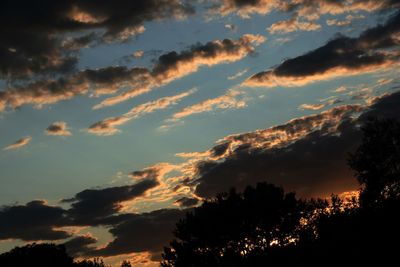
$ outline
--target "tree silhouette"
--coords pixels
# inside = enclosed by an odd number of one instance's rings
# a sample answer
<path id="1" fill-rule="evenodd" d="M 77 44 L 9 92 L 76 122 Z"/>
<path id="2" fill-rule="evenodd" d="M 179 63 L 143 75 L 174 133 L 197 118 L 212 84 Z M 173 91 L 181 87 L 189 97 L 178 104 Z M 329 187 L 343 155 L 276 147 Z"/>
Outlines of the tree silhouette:
<path id="1" fill-rule="evenodd" d="M 73 266 L 73 259 L 66 252 L 65 247 L 61 245 L 49 244 L 34 244 L 27 245 L 22 247 L 17 247 L 6 253 L 0 254 L 0 266 L 9 267 L 69 267 Z"/>
<path id="2" fill-rule="evenodd" d="M 362 129 L 363 133 L 362 143 L 355 153 L 350 154 L 349 165 L 356 173 L 356 177 L 363 187 L 360 197 L 361 205 L 373 205 L 387 199 L 400 197 L 400 123 L 393 120 L 386 120 L 370 119 Z"/>
<path id="3" fill-rule="evenodd" d="M 107 267 L 104 263 L 102 259 L 98 258 L 94 258 L 93 260 L 83 260 L 78 262 L 74 264 L 74 267 Z"/>
<path id="4" fill-rule="evenodd" d="M 255 187 L 248 186 L 241 195 L 232 189 L 228 194 L 220 194 L 214 199 L 204 202 L 202 206 L 187 214 L 185 219 L 178 222 L 174 235 L 178 238 L 171 242 L 171 247 L 164 250 L 162 266 L 166 267 L 171 266 L 256 266 L 252 262 L 254 255 L 263 255 L 269 248 L 289 244 L 296 236 L 297 226 L 301 217 L 303 203 L 297 200 L 293 193 L 285 194 L 282 188 L 266 183 L 260 183 Z"/>

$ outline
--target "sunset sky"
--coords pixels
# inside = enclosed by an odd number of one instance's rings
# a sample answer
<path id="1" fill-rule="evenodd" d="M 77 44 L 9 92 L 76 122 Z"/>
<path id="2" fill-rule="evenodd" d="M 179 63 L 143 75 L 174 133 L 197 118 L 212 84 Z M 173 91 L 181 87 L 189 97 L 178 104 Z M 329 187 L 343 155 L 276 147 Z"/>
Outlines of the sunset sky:
<path id="1" fill-rule="evenodd" d="M 139 266 L 156 266 L 163 246 L 168 244 L 174 224 L 188 209 L 201 203 L 203 199 L 235 187 L 239 189 L 259 181 L 269 181 L 295 191 L 301 197 L 323 197 L 358 190 L 358 185 L 346 163 L 347 153 L 357 146 L 360 136 L 358 125 L 369 116 L 396 117 L 400 112 L 400 60 L 400 5 L 398 0 L 181 0 L 47 0 L 39 2 L 28 0 L 8 0 L 0 2 L 0 172 L 0 252 L 31 242 L 65 243 L 70 253 L 83 258 L 102 257 L 112 265 L 126 258 Z"/>

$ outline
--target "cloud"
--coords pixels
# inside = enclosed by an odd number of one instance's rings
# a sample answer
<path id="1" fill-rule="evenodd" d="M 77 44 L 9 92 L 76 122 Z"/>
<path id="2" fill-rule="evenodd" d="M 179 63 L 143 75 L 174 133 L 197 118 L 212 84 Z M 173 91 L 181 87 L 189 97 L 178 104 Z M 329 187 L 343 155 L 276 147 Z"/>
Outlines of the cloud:
<path id="1" fill-rule="evenodd" d="M 64 203 L 72 203 L 71 207 L 68 211 L 68 215 L 73 221 L 73 225 L 90 225 L 107 224 L 107 220 L 112 223 L 114 219 L 119 220 L 116 217 L 112 218 L 122 207 L 122 202 L 132 200 L 140 196 L 142 196 L 149 190 L 154 188 L 160 184 L 156 179 L 145 179 L 135 183 L 137 184 L 115 187 L 110 187 L 102 189 L 87 189 L 78 193 L 72 198 L 63 200 Z"/>
<path id="2" fill-rule="evenodd" d="M 135 58 L 139 58 L 143 57 L 144 53 L 144 51 L 142 50 L 138 50 L 134 52 L 133 55 Z"/>
<path id="3" fill-rule="evenodd" d="M 353 20 L 358 19 L 362 19 L 366 17 L 362 15 L 357 16 L 349 15 L 347 15 L 344 20 L 330 19 L 326 20 L 326 24 L 329 26 L 337 26 L 341 27 L 350 25 L 351 24 Z"/>
<path id="4" fill-rule="evenodd" d="M 247 68 L 245 69 L 244 69 L 231 76 L 227 76 L 229 77 L 226 79 L 230 80 L 234 80 L 242 76 L 247 73 L 249 69 Z"/>
<path id="5" fill-rule="evenodd" d="M 67 238 L 71 235 L 66 232 L 54 229 L 54 227 L 64 225 L 68 222 L 65 217 L 65 210 L 59 207 L 49 206 L 44 200 L 35 200 L 24 205 L 4 206 L 0 208 L 0 239 L 20 239 L 25 241 L 44 240 L 58 240 Z"/>
<path id="6" fill-rule="evenodd" d="M 212 66 L 218 64 L 236 61 L 253 52 L 256 46 L 265 41 L 265 38 L 259 35 L 246 34 L 237 40 L 230 40 L 230 39 L 211 41 L 203 45 L 200 44 L 193 46 L 188 50 L 179 53 L 175 52 L 170 52 L 160 56 L 151 70 L 145 68 L 135 67 L 130 68 L 123 66 L 112 66 L 93 70 L 89 69 L 64 77 L 55 80 L 49 79 L 38 80 L 27 84 L 17 85 L 4 91 L 0 91 L 0 112 L 8 107 L 15 108 L 28 104 L 34 104 L 38 109 L 44 105 L 56 103 L 60 101 L 70 99 L 79 95 L 85 95 L 91 92 L 95 96 L 114 93 L 123 88 L 131 88 L 116 96 L 107 98 L 92 108 L 97 109 L 117 104 L 126 100 L 148 92 L 155 88 L 197 71 L 200 66 Z"/>
<path id="7" fill-rule="evenodd" d="M 173 114 L 170 119 L 165 120 L 168 122 L 176 122 L 186 117 L 196 114 L 207 112 L 217 109 L 224 109 L 243 108 L 246 106 L 246 102 L 242 99 L 237 98 L 244 93 L 231 89 L 226 94 L 219 96 L 215 98 L 208 99 L 193 105 L 187 107 L 180 111 Z"/>
<path id="8" fill-rule="evenodd" d="M 188 50 L 178 53 L 174 51 L 161 55 L 154 65 L 151 71 L 151 77 L 145 84 L 138 88 L 134 88 L 123 93 L 117 96 L 105 99 L 99 104 L 94 108 L 101 108 L 107 106 L 114 105 L 143 93 L 149 92 L 152 88 L 167 84 L 175 80 L 183 77 L 197 71 L 201 66 L 212 66 L 217 64 L 226 63 L 237 61 L 254 52 L 256 46 L 266 41 L 265 37 L 259 35 L 245 34 L 237 40 L 228 39 L 211 41 L 205 44 L 200 44 L 193 46 Z"/>
<path id="9" fill-rule="evenodd" d="M 254 51 L 254 46 L 258 45 L 266 41 L 265 37 L 259 35 L 245 34 L 237 40 L 226 39 L 209 42 L 204 45 L 199 45 L 193 46 L 190 50 L 184 51 L 179 54 L 175 52 L 171 52 L 160 57 L 153 69 L 153 74 L 158 80 L 165 81 L 173 80 L 184 76 L 197 70 L 201 65 L 210 66 L 226 62 L 233 62 L 243 58 Z"/>
<path id="10" fill-rule="evenodd" d="M 79 257 L 84 255 L 88 252 L 95 249 L 91 246 L 97 243 L 97 239 L 93 236 L 89 234 L 86 235 L 82 235 L 74 237 L 63 244 L 66 248 L 68 254 L 74 257 Z"/>
<path id="11" fill-rule="evenodd" d="M 347 89 L 345 86 L 341 86 L 337 88 L 332 92 L 338 93 L 342 93 L 348 90 Z"/>
<path id="12" fill-rule="evenodd" d="M 160 175 L 160 168 L 157 166 L 153 166 L 155 167 L 151 167 L 138 171 L 134 171 L 130 173 L 130 176 L 134 179 L 158 179 L 158 178 Z"/>
<path id="13" fill-rule="evenodd" d="M 244 85 L 251 86 L 273 87 L 280 86 L 301 86 L 312 82 L 331 79 L 337 77 L 361 74 L 388 68 L 394 68 L 399 58 L 398 53 L 388 50 L 384 50 L 394 47 L 400 43 L 398 36 L 400 32 L 400 11 L 383 25 L 379 25 L 362 32 L 359 37 L 355 38 L 340 36 L 330 41 L 326 44 L 305 54 L 285 61 L 273 69 L 260 72 L 252 76 L 244 82 Z"/>
<path id="14" fill-rule="evenodd" d="M 299 109 L 302 110 L 319 110 L 326 106 L 323 104 L 303 104 L 299 106 Z"/>
<path id="15" fill-rule="evenodd" d="M 175 202 L 175 204 L 179 205 L 181 207 L 191 207 L 195 206 L 199 203 L 199 199 L 195 198 L 184 197 L 177 199 Z"/>
<path id="16" fill-rule="evenodd" d="M 70 99 L 78 95 L 84 95 L 91 91 L 96 95 L 115 93 L 121 86 L 135 86 L 148 79 L 148 70 L 143 68 L 129 68 L 120 66 L 114 67 L 109 67 L 92 70 L 85 70 L 70 76 L 60 78 L 56 80 L 41 80 L 0 92 L 0 111 L 3 111 L 6 107 L 17 108 L 26 104 L 33 104 L 38 108 L 48 104 L 52 104 L 64 100 Z"/>
<path id="17" fill-rule="evenodd" d="M 45 131 L 47 135 L 64 136 L 69 136 L 73 134 L 69 131 L 69 130 L 66 122 L 58 121 L 60 122 L 55 122 L 48 126 L 46 130 Z"/>
<path id="18" fill-rule="evenodd" d="M 12 150 L 21 148 L 27 145 L 28 145 L 32 138 L 33 137 L 27 136 L 26 136 L 7 146 L 2 150 Z"/>
<path id="19" fill-rule="evenodd" d="M 121 116 L 108 118 L 93 124 L 88 128 L 88 132 L 96 135 L 107 136 L 115 134 L 121 131 L 115 127 L 125 124 L 125 123 L 129 121 L 140 117 L 146 114 L 154 112 L 158 110 L 165 109 L 173 105 L 175 105 L 184 98 L 194 93 L 197 90 L 194 88 L 192 89 L 177 95 L 173 96 L 165 97 L 152 101 L 141 104 L 135 107 L 126 113 Z"/>
<path id="20" fill-rule="evenodd" d="M 100 42 L 107 42 L 124 41 L 135 35 L 144 32 L 144 22 L 171 18 L 180 19 L 194 13 L 194 9 L 187 1 L 183 2 L 178 0 L 147 0 L 129 1 L 125 0 L 107 1 L 71 1 L 67 0 L 53 1 L 44 1 L 39 5 L 28 0 L 17 0 L 10 2 L 1 2 L 0 7 L 0 34 L 1 38 L 0 45 L 0 78 L 19 78 L 34 74 L 53 72 L 63 73 L 74 68 L 77 61 L 77 55 L 73 52 L 95 41 Z M 72 40 L 65 36 L 70 32 L 75 33 L 90 32 Z"/>
<path id="21" fill-rule="evenodd" d="M 381 1 L 369 0 L 333 0 L 316 0 L 312 1 L 306 0 L 222 0 L 210 8 L 210 15 L 220 15 L 225 16 L 234 13 L 244 18 L 248 18 L 253 14 L 259 14 L 264 15 L 276 11 L 291 13 L 309 20 L 314 20 L 325 14 L 337 15 L 347 12 L 351 12 L 364 11 L 369 12 L 396 7 L 400 6 L 396 0 L 385 0 Z"/>
<path id="22" fill-rule="evenodd" d="M 65 49 L 73 51 L 78 51 L 83 48 L 87 48 L 94 42 L 95 42 L 98 37 L 98 35 L 94 33 L 90 33 L 90 34 L 85 35 L 73 38 L 74 37 L 66 37 L 63 41 L 61 45 L 63 49 Z"/>
<path id="23" fill-rule="evenodd" d="M 267 29 L 271 34 L 280 33 L 289 33 L 297 31 L 315 31 L 320 29 L 322 27 L 319 24 L 307 21 L 302 22 L 297 19 L 299 18 L 294 17 L 292 18 L 287 20 L 283 20 L 273 24 L 268 28 Z"/>
<path id="24" fill-rule="evenodd" d="M 137 214 L 133 215 L 130 219 L 123 222 L 110 229 L 110 233 L 116 238 L 104 247 L 87 253 L 87 256 L 101 256 L 105 257 L 131 253 L 148 251 L 155 255 L 160 255 L 164 245 L 167 245 L 172 238 L 172 233 L 175 227 L 176 222 L 185 215 L 186 211 L 174 209 L 162 209 L 147 213 Z"/>
<path id="25" fill-rule="evenodd" d="M 238 28 L 236 25 L 232 24 L 226 24 L 223 26 L 227 29 L 228 29 L 233 32 L 236 32 Z"/>

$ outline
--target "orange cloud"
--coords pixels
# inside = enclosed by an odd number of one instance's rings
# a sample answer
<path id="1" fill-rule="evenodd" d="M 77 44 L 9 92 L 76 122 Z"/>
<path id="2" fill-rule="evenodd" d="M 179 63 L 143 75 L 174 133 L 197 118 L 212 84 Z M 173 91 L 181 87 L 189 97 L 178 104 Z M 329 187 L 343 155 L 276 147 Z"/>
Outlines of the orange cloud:
<path id="1" fill-rule="evenodd" d="M 319 110 L 326 106 L 323 104 L 303 104 L 299 106 L 299 109 L 304 110 Z"/>
<path id="2" fill-rule="evenodd" d="M 299 18 L 293 17 L 292 19 L 280 21 L 271 25 L 267 30 L 272 34 L 277 33 L 288 33 L 298 31 L 315 31 L 321 28 L 321 25 L 312 22 L 306 21 L 302 22 L 297 19 Z"/>
<path id="3" fill-rule="evenodd" d="M 219 96 L 215 98 L 208 99 L 193 105 L 187 107 L 173 114 L 170 118 L 165 121 L 167 122 L 171 122 L 175 125 L 184 118 L 192 115 L 207 112 L 218 109 L 235 109 L 244 108 L 246 105 L 246 100 L 239 98 L 244 93 L 239 91 L 234 90 L 230 89 L 226 94 Z M 160 127 L 161 130 L 165 130 L 173 126 L 172 125 L 166 124 Z"/>
<path id="4" fill-rule="evenodd" d="M 27 136 L 26 136 L 7 146 L 2 150 L 13 150 L 21 148 L 27 145 L 28 145 L 32 138 L 33 137 Z"/>
<path id="5" fill-rule="evenodd" d="M 118 67 L 109 67 L 98 69 L 81 71 L 71 76 L 65 78 L 61 78 L 57 80 L 43 80 L 31 83 L 27 85 L 18 87 L 0 92 L 0 111 L 2 111 L 7 107 L 15 108 L 27 104 L 33 104 L 38 108 L 48 104 L 52 104 L 64 100 L 70 99 L 78 95 L 85 95 L 92 91 L 94 96 L 105 94 L 109 94 L 114 93 L 122 87 L 131 86 L 137 86 L 148 80 L 149 74 L 148 70 L 143 68 L 131 68 L 116 66 Z"/>
<path id="6" fill-rule="evenodd" d="M 95 109 L 117 104 L 126 100 L 148 92 L 154 88 L 164 85 L 197 71 L 200 67 L 205 66 L 211 67 L 218 64 L 238 61 L 254 51 L 255 47 L 266 41 L 264 36 L 258 35 L 246 34 L 237 40 L 232 40 L 228 39 L 211 41 L 203 45 L 196 46 L 189 50 L 180 53 L 172 52 L 160 56 L 157 62 L 154 66 L 151 72 L 151 77 L 146 77 L 139 86 L 126 91 L 119 95 L 105 99 L 100 103 L 94 107 Z"/>
<path id="7" fill-rule="evenodd" d="M 377 10 L 396 6 L 396 4 L 388 0 L 379 1 L 373 0 L 352 0 L 334 1 L 316 0 L 312 1 L 306 0 L 286 0 L 288 1 L 278 0 L 238 1 L 234 0 L 222 0 L 218 6 L 210 9 L 210 15 L 219 15 L 226 16 L 230 14 L 235 13 L 243 18 L 248 18 L 253 14 L 265 15 L 275 11 L 293 13 L 300 17 L 303 17 L 309 20 L 314 20 L 325 14 L 337 15 L 349 12 L 354 12 L 361 11 L 372 12 Z"/>
<path id="8" fill-rule="evenodd" d="M 347 26 L 351 24 L 353 20 L 358 19 L 362 19 L 366 17 L 362 15 L 357 16 L 349 15 L 348 14 L 344 20 L 330 19 L 326 20 L 326 24 L 329 26 L 341 26 L 339 27 Z"/>
<path id="9" fill-rule="evenodd" d="M 247 73 L 249 69 L 247 68 L 245 69 L 244 69 L 231 76 L 227 76 L 229 77 L 226 79 L 230 80 L 234 80 L 242 76 Z"/>
<path id="10" fill-rule="evenodd" d="M 342 66 L 334 67 L 318 73 L 303 76 L 299 75 L 277 75 L 275 71 L 273 70 L 257 73 L 259 74 L 254 75 L 245 81 L 242 85 L 253 87 L 276 87 L 280 86 L 291 87 L 297 87 L 320 81 L 324 81 L 333 79 L 341 77 L 351 76 L 375 72 L 388 69 L 393 68 L 396 62 L 388 59 L 382 62 L 378 62 L 366 66 L 362 66 L 358 68 Z"/>
<path id="11" fill-rule="evenodd" d="M 172 105 L 176 105 L 179 101 L 195 92 L 196 88 L 192 89 L 177 95 L 173 96 L 165 97 L 152 101 L 141 104 L 133 108 L 129 111 L 121 116 L 115 117 L 107 118 L 101 121 L 95 123 L 90 126 L 87 131 L 92 134 L 106 136 L 112 135 L 121 131 L 115 127 L 125 124 L 125 123 L 129 121 L 140 117 L 146 114 L 151 113 L 157 110 L 165 109 Z"/>

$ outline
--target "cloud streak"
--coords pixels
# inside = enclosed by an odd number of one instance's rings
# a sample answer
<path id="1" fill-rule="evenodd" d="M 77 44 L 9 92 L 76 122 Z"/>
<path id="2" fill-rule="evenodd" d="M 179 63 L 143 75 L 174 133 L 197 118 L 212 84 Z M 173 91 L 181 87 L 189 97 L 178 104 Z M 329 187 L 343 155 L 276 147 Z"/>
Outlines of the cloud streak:
<path id="1" fill-rule="evenodd" d="M 205 100 L 196 104 L 187 107 L 173 114 L 170 118 L 165 121 L 175 123 L 189 116 L 206 112 L 209 112 L 218 109 L 234 109 L 245 108 L 246 104 L 245 100 L 239 98 L 243 95 L 243 92 L 238 91 L 230 88 L 226 94 L 213 98 Z M 164 128 L 169 128 L 168 124 L 161 127 Z"/>
<path id="2" fill-rule="evenodd" d="M 294 17 L 292 19 L 280 21 L 271 25 L 267 30 L 272 34 L 278 33 L 282 34 L 283 33 L 289 33 L 297 31 L 315 31 L 320 29 L 321 27 L 322 26 L 316 23 L 306 21 L 302 22 L 297 19 L 299 18 Z"/>
<path id="3" fill-rule="evenodd" d="M 26 136 L 7 146 L 2 150 L 12 150 L 19 149 L 29 144 L 29 143 L 32 139 L 32 137 L 28 136 Z"/>
<path id="4" fill-rule="evenodd" d="M 56 80 L 41 80 L 25 85 L 20 86 L 0 92 L 0 111 L 4 111 L 5 108 L 10 107 L 15 109 L 23 105 L 32 104 L 39 108 L 47 104 L 53 104 L 63 100 L 67 100 L 79 95 L 85 95 L 92 91 L 94 95 L 98 95 L 114 93 L 122 86 L 135 86 L 142 83 L 146 79 L 149 74 L 147 69 L 141 68 L 131 68 L 116 66 L 118 67 L 109 67 L 92 70 L 85 70 L 64 78 L 60 78 Z"/>
<path id="5" fill-rule="evenodd" d="M 165 109 L 173 105 L 175 105 L 184 98 L 194 93 L 196 90 L 195 88 L 177 95 L 165 97 L 152 101 L 141 104 L 133 108 L 129 111 L 121 116 L 117 117 L 111 117 L 95 123 L 88 128 L 88 132 L 92 134 L 103 136 L 107 136 L 115 134 L 121 131 L 116 127 L 122 125 L 130 121 L 150 113 L 154 112 L 158 110 Z"/>
<path id="6" fill-rule="evenodd" d="M 299 109 L 302 110 L 319 110 L 326 106 L 323 104 L 303 104 L 299 106 Z"/>
<path id="7" fill-rule="evenodd" d="M 316 81 L 327 80 L 339 77 L 362 74 L 395 67 L 398 64 L 399 54 L 389 50 L 400 43 L 398 36 L 400 32 L 400 13 L 398 12 L 383 25 L 379 25 L 369 29 L 360 34 L 358 38 L 353 38 L 342 36 L 335 38 L 324 45 L 303 55 L 287 60 L 271 70 L 260 72 L 252 76 L 245 81 L 243 85 L 250 86 L 272 87 L 281 86 L 302 86 Z"/>
<path id="8" fill-rule="evenodd" d="M 229 0 L 222 0 L 217 4 L 210 8 L 210 14 L 213 15 L 217 14 L 225 16 L 234 13 L 244 18 L 248 18 L 253 14 L 258 14 L 265 15 L 275 11 L 287 12 L 293 14 L 298 17 L 302 17 L 309 20 L 316 20 L 322 15 L 326 14 L 335 15 L 341 14 L 347 12 L 352 12 L 363 11 L 370 12 L 399 6 L 398 2 L 391 0 L 376 1 L 374 0 L 339 0 L 335 1 L 327 0 L 315 0 L 313 1 L 305 0 Z"/>
<path id="9" fill-rule="evenodd" d="M 154 65 L 151 71 L 151 77 L 141 86 L 127 91 L 117 96 L 106 99 L 94 107 L 95 109 L 116 104 L 141 94 L 149 91 L 153 88 L 164 85 L 197 71 L 200 67 L 205 66 L 211 67 L 211 66 L 224 63 L 235 62 L 254 52 L 255 47 L 266 41 L 266 38 L 260 35 L 245 34 L 237 40 L 228 39 L 211 41 L 205 44 L 196 45 L 188 50 L 178 53 L 174 51 L 160 56 Z"/>

